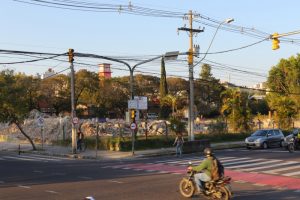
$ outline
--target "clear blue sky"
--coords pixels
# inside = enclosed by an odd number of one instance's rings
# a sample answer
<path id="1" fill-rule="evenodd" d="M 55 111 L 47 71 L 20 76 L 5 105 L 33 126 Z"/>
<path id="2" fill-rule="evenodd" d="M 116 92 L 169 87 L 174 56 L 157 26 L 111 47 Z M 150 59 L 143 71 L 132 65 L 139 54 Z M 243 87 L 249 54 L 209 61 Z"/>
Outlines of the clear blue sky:
<path id="1" fill-rule="evenodd" d="M 170 51 L 186 52 L 189 47 L 189 39 L 187 33 L 183 32 L 177 33 L 177 28 L 188 25 L 188 21 L 180 18 L 165 18 L 149 16 L 131 15 L 122 12 L 118 13 L 91 12 L 59 9 L 27 4 L 11 0 L 2 0 L 0 10 L 1 31 L 0 36 L 0 49 L 61 53 L 66 52 L 70 47 L 78 52 L 91 53 L 108 56 L 145 56 L 150 57 Z M 300 30 L 299 20 L 300 16 L 299 8 L 300 2 L 292 0 L 281 1 L 261 0 L 229 0 L 225 1 L 219 0 L 168 0 L 160 1 L 132 0 L 131 5 L 158 10 L 186 13 L 191 10 L 214 20 L 222 21 L 230 17 L 235 19 L 231 24 L 240 27 L 253 28 L 268 34 L 276 32 L 285 33 Z M 213 75 L 222 80 L 228 80 L 239 85 L 250 86 L 267 78 L 225 69 L 224 65 L 241 70 L 254 72 L 267 75 L 270 68 L 278 63 L 281 58 L 288 58 L 298 53 L 300 48 L 300 34 L 287 37 L 288 41 L 295 39 L 298 43 L 294 44 L 281 42 L 278 51 L 272 51 L 272 42 L 268 40 L 247 48 L 220 54 L 207 54 L 205 62 L 221 63 L 222 67 L 213 66 Z M 247 46 L 263 39 L 243 34 L 243 28 L 235 32 L 219 29 L 210 49 L 209 52 L 218 52 Z M 42 73 L 50 67 L 57 71 L 67 68 L 69 63 L 53 61 L 42 62 L 13 65 L 0 65 L 0 70 L 8 68 L 28 74 Z M 205 27 L 205 31 L 194 37 L 194 44 L 200 44 L 200 52 L 205 53 L 214 35 L 216 28 L 199 23 L 194 22 L 194 28 Z M 177 75 L 187 77 L 188 73 L 187 63 L 182 62 L 166 63 L 167 75 Z M 156 61 L 142 66 L 136 70 L 159 76 L 160 71 L 160 62 Z M 113 64 L 113 76 L 129 75 L 126 67 L 119 64 Z M 80 2 L 92 2 L 100 4 L 128 4 L 130 1 L 112 0 L 108 1 L 96 0 L 76 0 Z M 81 65 L 77 65 L 75 69 L 85 68 L 89 70 L 96 70 L 96 64 L 104 61 L 78 59 L 77 61 L 87 62 L 95 65 L 95 67 Z M 0 54 L 0 63 L 20 61 L 18 56 Z M 195 78 L 199 77 L 200 66 L 195 66 Z M 30 0 L 23 0 L 21 1 L 34 3 Z M 187 59 L 183 55 L 180 59 Z M 59 2 L 52 0 L 48 0 L 52 2 Z M 259 36 L 264 35 L 257 32 Z"/>

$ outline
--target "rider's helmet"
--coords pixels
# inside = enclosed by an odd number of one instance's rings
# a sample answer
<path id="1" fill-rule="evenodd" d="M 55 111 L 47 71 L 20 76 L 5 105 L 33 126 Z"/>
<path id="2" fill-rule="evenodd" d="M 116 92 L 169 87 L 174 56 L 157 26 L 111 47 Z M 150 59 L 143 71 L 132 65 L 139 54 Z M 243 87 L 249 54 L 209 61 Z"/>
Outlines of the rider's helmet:
<path id="1" fill-rule="evenodd" d="M 204 150 L 204 154 L 207 158 L 208 157 L 213 155 L 212 149 L 210 148 L 205 148 Z"/>

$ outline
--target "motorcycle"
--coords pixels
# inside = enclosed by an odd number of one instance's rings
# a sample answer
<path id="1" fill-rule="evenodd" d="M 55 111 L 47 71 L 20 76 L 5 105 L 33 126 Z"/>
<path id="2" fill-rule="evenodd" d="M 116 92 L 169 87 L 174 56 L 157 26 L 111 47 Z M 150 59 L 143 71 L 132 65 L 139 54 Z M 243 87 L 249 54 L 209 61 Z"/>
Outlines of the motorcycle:
<path id="1" fill-rule="evenodd" d="M 299 145 L 299 144 L 297 139 L 293 137 L 294 138 L 292 138 L 288 141 L 287 148 L 290 153 L 294 152 L 296 148 L 297 150 Z"/>
<path id="2" fill-rule="evenodd" d="M 231 199 L 233 194 L 232 191 L 230 182 L 232 178 L 227 176 L 217 181 L 213 181 L 205 182 L 204 185 L 204 189 L 202 192 L 202 194 L 210 199 L 219 200 L 229 200 Z M 179 188 L 181 195 L 188 198 L 192 197 L 195 193 L 196 189 L 196 184 L 194 178 L 195 171 L 189 171 L 187 172 L 188 176 L 183 178 L 180 182 L 179 184 Z"/>

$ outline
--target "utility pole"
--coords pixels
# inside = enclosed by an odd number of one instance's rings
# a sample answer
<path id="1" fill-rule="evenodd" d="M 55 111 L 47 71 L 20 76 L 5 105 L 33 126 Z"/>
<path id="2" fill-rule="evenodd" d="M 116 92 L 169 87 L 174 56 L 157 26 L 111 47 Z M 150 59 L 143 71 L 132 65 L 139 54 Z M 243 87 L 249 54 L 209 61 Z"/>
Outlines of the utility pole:
<path id="1" fill-rule="evenodd" d="M 194 84 L 193 69 L 194 65 L 193 63 L 194 59 L 193 58 L 194 54 L 193 45 L 193 39 L 194 33 L 199 33 L 205 31 L 202 29 L 193 29 L 193 15 L 194 17 L 192 10 L 190 10 L 188 15 L 189 23 L 190 28 L 188 28 L 182 27 L 177 29 L 180 30 L 189 32 L 189 46 L 190 44 L 188 56 L 189 74 L 189 109 L 188 128 L 188 137 L 189 141 L 193 141 L 194 139 Z"/>
<path id="2" fill-rule="evenodd" d="M 75 102 L 75 77 L 73 61 L 74 61 L 74 49 L 69 49 L 68 53 L 70 65 L 71 72 L 70 77 L 71 75 L 71 115 L 72 133 L 72 153 L 75 154 L 76 154 L 77 146 L 77 138 L 75 126 L 73 119 L 76 117 Z"/>

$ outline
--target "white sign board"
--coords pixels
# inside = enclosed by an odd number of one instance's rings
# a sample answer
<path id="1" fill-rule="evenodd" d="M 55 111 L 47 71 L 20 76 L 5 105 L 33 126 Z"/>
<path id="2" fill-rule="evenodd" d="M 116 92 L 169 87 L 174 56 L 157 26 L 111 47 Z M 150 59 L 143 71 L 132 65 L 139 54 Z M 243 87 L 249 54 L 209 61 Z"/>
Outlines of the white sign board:
<path id="1" fill-rule="evenodd" d="M 143 96 L 135 96 L 134 99 L 137 100 L 137 109 L 140 110 L 147 110 L 148 108 L 148 101 L 147 97 Z"/>
<path id="2" fill-rule="evenodd" d="M 128 109 L 137 109 L 138 107 L 138 101 L 134 99 L 135 100 L 128 100 Z"/>

